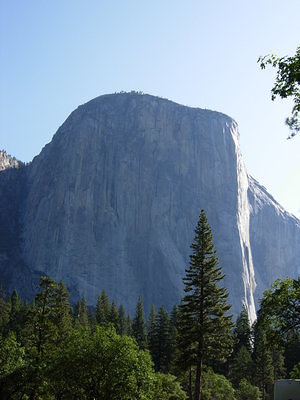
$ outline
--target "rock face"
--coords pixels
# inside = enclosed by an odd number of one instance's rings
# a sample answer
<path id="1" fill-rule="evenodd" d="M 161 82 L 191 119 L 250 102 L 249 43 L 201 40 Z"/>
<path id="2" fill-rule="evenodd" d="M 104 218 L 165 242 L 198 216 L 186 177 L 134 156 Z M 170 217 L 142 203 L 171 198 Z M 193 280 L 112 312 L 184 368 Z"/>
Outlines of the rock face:
<path id="1" fill-rule="evenodd" d="M 97 295 L 103 288 L 116 303 L 122 303 L 133 313 L 138 296 L 142 296 L 147 311 L 153 303 L 171 308 L 182 296 L 182 278 L 189 261 L 190 247 L 200 210 L 205 210 L 213 232 L 215 247 L 226 276 L 225 283 L 229 290 L 234 314 L 239 313 L 243 302 L 247 305 L 251 319 L 255 318 L 255 293 L 260 294 L 276 277 L 295 276 L 300 273 L 300 222 L 282 209 L 256 181 L 248 176 L 240 154 L 237 124 L 229 117 L 220 113 L 185 107 L 166 100 L 147 95 L 123 93 L 98 97 L 75 110 L 57 132 L 53 139 L 26 168 L 22 183 L 27 185 L 17 205 L 19 229 L 23 235 L 18 247 L 22 269 L 15 263 L 10 263 L 7 285 L 10 289 L 16 287 L 27 296 L 41 273 L 65 281 L 74 300 L 84 295 L 88 304 L 95 305 Z M 20 269 L 26 277 L 26 289 L 19 286 Z M 0 184 L 5 188 L 6 173 L 0 173 Z"/>
<path id="2" fill-rule="evenodd" d="M 19 168 L 22 164 L 21 162 L 12 157 L 4 150 L 0 150 L 0 172 L 6 169 L 15 168 Z"/>
<path id="3" fill-rule="evenodd" d="M 300 220 L 286 212 L 266 190 L 266 189 L 251 177 L 249 177 L 249 185 L 248 194 L 250 206 L 250 238 L 253 257 L 253 263 L 255 267 L 255 278 L 257 285 L 256 298 L 260 298 L 265 287 L 269 287 L 273 280 L 279 277 L 298 277 L 300 273 Z"/>
<path id="4" fill-rule="evenodd" d="M 22 293 L 29 297 L 33 291 L 31 279 L 31 271 L 25 267 L 21 254 L 21 227 L 20 218 L 22 210 L 22 206 L 25 194 L 26 170 L 24 164 L 9 155 L 1 149 L 0 154 L 0 289 L 6 288 L 11 292 L 11 288 L 18 287 Z"/>

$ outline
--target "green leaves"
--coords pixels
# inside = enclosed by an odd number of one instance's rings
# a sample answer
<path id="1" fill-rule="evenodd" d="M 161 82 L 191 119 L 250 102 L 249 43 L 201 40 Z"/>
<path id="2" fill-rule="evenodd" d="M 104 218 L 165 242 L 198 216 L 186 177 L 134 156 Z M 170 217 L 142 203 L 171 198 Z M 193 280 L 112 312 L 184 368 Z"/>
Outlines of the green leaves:
<path id="1" fill-rule="evenodd" d="M 24 348 L 17 342 L 15 334 L 11 331 L 8 336 L 4 338 L 0 336 L 0 379 L 12 373 L 24 365 Z"/>
<path id="2" fill-rule="evenodd" d="M 202 391 L 202 395 L 201 400 L 209 400 L 213 399 L 220 400 L 235 400 L 234 390 L 230 382 L 222 375 L 214 373 L 212 369 L 208 367 L 208 370 L 204 372 L 203 376 Z"/>
<path id="3" fill-rule="evenodd" d="M 187 398 L 186 394 L 183 390 L 176 378 L 176 377 L 170 374 L 165 374 L 157 373 L 155 379 L 155 385 L 153 395 L 153 399 L 158 400 L 184 400 Z"/>
<path id="4" fill-rule="evenodd" d="M 266 290 L 260 304 L 260 309 L 258 315 L 258 319 L 267 331 L 270 338 L 272 337 L 274 342 L 284 342 L 297 336 L 300 335 L 300 278 L 296 279 L 289 278 L 283 279 L 279 279 L 274 282 L 270 289 Z"/>
<path id="5" fill-rule="evenodd" d="M 268 64 L 277 69 L 277 74 L 275 82 L 271 92 L 272 93 L 271 97 L 273 101 L 278 96 L 282 98 L 293 97 L 294 105 L 291 116 L 286 119 L 286 124 L 290 127 L 291 133 L 288 139 L 296 135 L 300 130 L 299 114 L 300 110 L 300 45 L 296 50 L 295 56 L 291 57 L 279 57 L 272 54 L 263 57 L 259 57 L 258 61 L 261 69 L 265 69 Z"/>
<path id="6" fill-rule="evenodd" d="M 132 338 L 117 335 L 113 327 L 98 326 L 95 332 L 90 334 L 85 331 L 81 331 L 74 332 L 74 336 L 67 347 L 65 352 L 58 357 L 52 370 L 54 374 L 53 380 L 59 388 L 66 390 L 69 397 L 76 396 L 81 393 L 82 398 L 111 399 L 117 399 L 140 398 L 151 399 L 150 395 L 154 379 L 152 368 L 152 363 L 149 354 L 140 350 Z"/>
<path id="7" fill-rule="evenodd" d="M 240 381 L 238 388 L 236 390 L 236 399 L 239 400 L 260 400 L 261 398 L 261 394 L 259 389 L 244 378 Z"/>

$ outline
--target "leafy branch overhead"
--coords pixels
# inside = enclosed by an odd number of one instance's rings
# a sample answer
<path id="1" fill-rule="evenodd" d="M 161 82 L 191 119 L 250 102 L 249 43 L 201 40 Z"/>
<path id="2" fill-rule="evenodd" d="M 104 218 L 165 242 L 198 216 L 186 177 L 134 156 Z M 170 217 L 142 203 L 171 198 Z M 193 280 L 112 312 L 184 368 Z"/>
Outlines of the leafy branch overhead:
<path id="1" fill-rule="evenodd" d="M 275 55 L 270 55 L 259 57 L 258 62 L 260 65 L 261 69 L 265 69 L 268 64 L 277 69 L 277 74 L 274 87 L 273 86 L 271 93 L 273 93 L 271 97 L 273 101 L 278 96 L 282 98 L 292 97 L 294 104 L 291 116 L 286 119 L 286 124 L 290 127 L 291 133 L 288 138 L 289 139 L 299 133 L 300 129 L 300 53 L 300 46 L 298 46 L 295 55 L 290 57 L 287 56 L 283 57 L 279 57 Z"/>

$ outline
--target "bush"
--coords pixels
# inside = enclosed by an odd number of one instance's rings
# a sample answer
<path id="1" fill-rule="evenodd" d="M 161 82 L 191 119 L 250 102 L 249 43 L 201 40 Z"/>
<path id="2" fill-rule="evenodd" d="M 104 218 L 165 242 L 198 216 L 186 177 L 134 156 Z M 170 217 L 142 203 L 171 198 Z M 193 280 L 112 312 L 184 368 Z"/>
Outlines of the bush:
<path id="1" fill-rule="evenodd" d="M 258 387 L 255 386 L 251 384 L 244 378 L 240 381 L 238 388 L 236 390 L 236 399 L 239 400 L 260 400 L 261 398 L 261 393 Z"/>
<path id="2" fill-rule="evenodd" d="M 234 392 L 235 392 L 230 381 L 226 379 L 223 375 L 215 374 L 211 368 L 203 373 L 202 392 L 201 400 L 235 400 Z"/>

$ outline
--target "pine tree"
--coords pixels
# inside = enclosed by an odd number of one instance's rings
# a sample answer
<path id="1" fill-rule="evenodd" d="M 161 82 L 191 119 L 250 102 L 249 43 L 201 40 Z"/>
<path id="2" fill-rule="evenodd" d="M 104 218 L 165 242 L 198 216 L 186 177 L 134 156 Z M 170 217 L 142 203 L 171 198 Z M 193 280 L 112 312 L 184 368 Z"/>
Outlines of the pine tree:
<path id="1" fill-rule="evenodd" d="M 153 305 L 152 303 L 150 310 L 147 326 L 147 334 L 148 344 L 148 348 L 153 360 L 153 357 L 155 349 L 155 334 L 156 316 L 157 316 L 154 303 Z"/>
<path id="2" fill-rule="evenodd" d="M 128 315 L 126 321 L 126 334 L 129 336 L 133 336 L 133 329 L 132 325 L 133 325 L 130 315 Z"/>
<path id="3" fill-rule="evenodd" d="M 98 324 L 106 324 L 110 322 L 111 310 L 111 305 L 107 294 L 105 290 L 101 291 L 101 295 L 99 294 L 97 299 L 96 312 L 96 320 Z"/>
<path id="4" fill-rule="evenodd" d="M 22 305 L 21 300 L 16 290 L 14 290 L 10 298 L 10 304 L 9 321 L 8 325 L 9 329 L 10 330 L 15 332 L 16 334 L 17 339 L 19 339 L 21 330 L 22 328 L 22 322 L 23 317 L 22 312 Z"/>
<path id="5" fill-rule="evenodd" d="M 186 275 L 183 281 L 185 285 L 185 295 L 180 306 L 178 330 L 179 362 L 181 366 L 187 370 L 195 366 L 196 372 L 194 395 L 194 400 L 200 400 L 201 396 L 200 390 L 203 367 L 204 362 L 208 360 L 225 360 L 232 350 L 232 316 L 226 315 L 232 305 L 227 304 L 228 294 L 226 288 L 219 286 L 224 277 L 218 264 L 218 260 L 214 249 L 212 233 L 207 221 L 204 211 L 202 209 L 195 232 L 195 237 L 191 247 L 193 251 L 190 257 L 190 266 L 186 271 Z M 190 397 L 191 395 L 191 381 L 190 383 Z"/>
<path id="6" fill-rule="evenodd" d="M 179 310 L 177 305 L 174 305 L 174 306 L 171 313 L 170 324 L 170 359 L 171 369 L 174 365 L 174 361 L 176 357 L 177 343 L 178 330 L 177 328 L 178 320 L 178 316 Z"/>
<path id="7" fill-rule="evenodd" d="M 234 353 L 237 353 L 242 346 L 243 346 L 251 353 L 252 350 L 251 345 L 251 328 L 247 310 L 245 305 L 244 303 L 240 314 L 237 318 L 234 330 Z"/>
<path id="8" fill-rule="evenodd" d="M 136 307 L 136 311 L 132 326 L 133 334 L 136 339 L 138 344 L 141 349 L 145 349 L 147 346 L 147 341 L 146 324 L 144 312 L 144 309 L 141 297 L 139 297 L 138 302 Z"/>
<path id="9" fill-rule="evenodd" d="M 283 349 L 279 349 L 273 348 L 271 352 L 272 354 L 272 360 L 274 376 L 273 378 L 274 382 L 276 380 L 285 378 L 286 372 L 284 355 L 284 351 Z"/>
<path id="10" fill-rule="evenodd" d="M 81 300 L 80 305 L 80 310 L 79 321 L 80 325 L 87 327 L 88 327 L 88 321 L 87 310 L 87 306 L 86 301 L 84 296 Z"/>
<path id="11" fill-rule="evenodd" d="M 5 333 L 6 329 L 7 331 L 10 315 L 10 305 L 8 301 L 6 301 L 5 296 L 5 294 L 1 287 L 0 288 L 0 335 Z"/>
<path id="12" fill-rule="evenodd" d="M 153 357 L 154 362 L 156 371 L 167 373 L 169 372 L 169 368 L 171 356 L 171 348 L 170 325 L 170 319 L 166 310 L 163 305 L 159 310 L 155 323 Z"/>
<path id="13" fill-rule="evenodd" d="M 253 371 L 252 351 L 251 336 L 251 328 L 247 310 L 244 303 L 241 312 L 237 318 L 233 332 L 234 341 L 234 345 L 233 352 L 230 358 L 229 363 L 229 378 L 236 388 L 240 381 L 244 378 L 248 380 L 252 381 Z"/>
<path id="14" fill-rule="evenodd" d="M 101 294 L 99 293 L 97 298 L 96 309 L 96 321 L 98 324 L 103 323 L 104 317 L 104 313 L 101 304 Z"/>
<path id="15" fill-rule="evenodd" d="M 237 387 L 243 378 L 250 380 L 253 374 L 253 363 L 251 355 L 246 347 L 242 345 L 231 360 L 229 367 L 229 380 L 233 383 L 234 387 Z"/>
<path id="16" fill-rule="evenodd" d="M 52 319 L 57 329 L 57 335 L 55 343 L 56 346 L 62 346 L 66 342 L 71 331 L 72 326 L 71 313 L 71 308 L 69 302 L 69 293 L 66 288 L 63 282 L 61 280 L 57 286 L 56 292 L 53 301 L 53 306 L 52 311 L 53 315 Z"/>
<path id="17" fill-rule="evenodd" d="M 75 327 L 78 328 L 83 327 L 87 328 L 89 325 L 88 317 L 87 312 L 87 306 L 85 298 L 83 296 L 83 298 L 79 300 L 76 304 L 74 308 L 73 315 L 74 315 Z"/>
<path id="18" fill-rule="evenodd" d="M 97 326 L 95 310 L 92 308 L 88 308 L 87 317 L 88 315 L 88 323 L 91 330 L 91 332 L 95 332 Z"/>
<path id="19" fill-rule="evenodd" d="M 119 306 L 118 313 L 118 322 L 119 332 L 117 332 L 121 335 L 127 335 L 128 333 L 127 326 L 127 322 L 125 310 L 123 305 L 122 304 Z"/>
<path id="20" fill-rule="evenodd" d="M 118 310 L 113 300 L 111 307 L 110 316 L 109 321 L 110 319 L 110 323 L 112 323 L 115 328 L 117 333 L 119 333 L 120 329 L 119 328 L 119 317 Z"/>
<path id="21" fill-rule="evenodd" d="M 36 399 L 44 381 L 44 372 L 43 368 L 52 350 L 53 343 L 57 337 L 57 327 L 55 326 L 53 309 L 57 288 L 57 283 L 49 277 L 45 276 L 40 278 L 40 282 L 38 287 L 39 291 L 35 297 L 33 305 L 28 315 L 24 332 L 24 340 L 28 362 L 29 380 L 28 378 L 29 396 L 30 399 Z"/>
<path id="22" fill-rule="evenodd" d="M 20 325 L 21 321 L 21 309 L 22 303 L 21 305 L 21 300 L 16 290 L 14 290 L 10 298 L 10 302 L 11 308 L 10 306 L 9 321 L 9 329 L 17 333 L 17 337 L 21 327 Z"/>
<path id="23" fill-rule="evenodd" d="M 274 372 L 272 362 L 272 355 L 270 350 L 268 347 L 265 332 L 258 327 L 255 336 L 255 347 L 254 351 L 255 359 L 255 380 L 257 385 L 261 391 L 262 395 L 262 400 L 268 399 L 270 390 L 268 390 L 274 382 Z"/>

